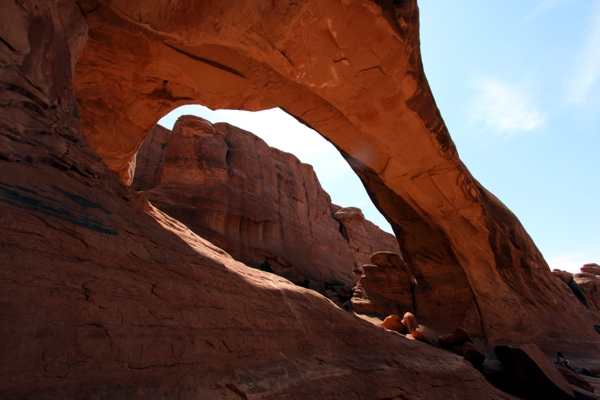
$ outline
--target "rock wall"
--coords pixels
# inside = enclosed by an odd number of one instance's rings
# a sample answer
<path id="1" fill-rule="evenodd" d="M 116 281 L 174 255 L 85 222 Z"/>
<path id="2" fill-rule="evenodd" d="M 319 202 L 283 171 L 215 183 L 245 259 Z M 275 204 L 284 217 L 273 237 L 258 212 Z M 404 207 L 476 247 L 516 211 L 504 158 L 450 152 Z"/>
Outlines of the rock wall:
<path id="1" fill-rule="evenodd" d="M 90 38 L 75 70 L 75 86 L 86 137 L 112 171 L 129 184 L 134 156 L 147 133 L 163 115 L 181 104 L 199 103 L 214 109 L 221 108 L 255 110 L 280 107 L 317 131 L 335 145 L 358 174 L 374 202 L 391 223 L 405 259 L 420 288 L 428 288 L 417 296 L 428 306 L 419 309 L 418 318 L 428 324 L 442 316 L 457 325 L 475 320 L 480 333 L 493 342 L 518 342 L 524 336 L 539 342 L 550 336 L 586 341 L 597 339 L 591 323 L 598 319 L 580 313 L 573 299 L 563 294 L 542 256 L 515 216 L 497 199 L 477 182 L 460 160 L 427 83 L 420 56 L 418 8 L 415 0 L 398 1 L 368 1 L 307 0 L 295 2 L 273 2 L 268 0 L 201 2 L 192 10 L 167 0 L 135 1 L 78 0 L 90 28 Z"/>
<path id="2" fill-rule="evenodd" d="M 0 96 L 0 250 L 0 398 L 99 398 L 124 399 L 171 398 L 408 398 L 509 398 L 486 383 L 480 375 L 456 356 L 402 338 L 344 312 L 314 292 L 295 286 L 283 279 L 245 266 L 156 209 L 115 177 L 92 150 L 83 132 L 71 79 L 74 66 L 87 38 L 87 23 L 76 4 L 67 0 L 11 0 L 0 2 Z"/>
<path id="3" fill-rule="evenodd" d="M 131 187 L 137 190 L 146 190 L 154 188 L 160 183 L 166 155 L 165 150 L 169 136 L 171 131 L 157 124 L 146 138 L 136 156 L 135 176 L 132 182 Z"/>
<path id="4" fill-rule="evenodd" d="M 297 284 L 304 284 L 306 279 L 323 282 L 332 279 L 340 280 L 352 287 L 355 268 L 361 265 L 376 251 L 399 251 L 398 243 L 394 236 L 384 232 L 365 219 L 359 209 L 350 209 L 333 206 L 329 196 L 322 188 L 311 166 L 300 162 L 295 156 L 270 147 L 261 139 L 251 133 L 227 124 L 214 124 L 195 116 L 183 116 L 177 121 L 171 134 L 163 136 L 164 128 L 156 127 L 149 137 L 153 144 L 139 150 L 137 166 L 141 176 L 149 174 L 152 168 L 158 168 L 159 163 L 145 160 L 164 159 L 164 166 L 158 177 L 161 183 L 142 193 L 154 206 L 183 223 L 199 235 L 225 250 L 235 259 L 258 269 L 266 259 L 277 274 L 285 277 Z M 164 148 L 164 156 L 146 157 L 147 152 L 155 152 Z M 165 146 L 155 140 L 158 134 L 165 142 Z M 134 183 L 138 178 L 137 168 Z"/>

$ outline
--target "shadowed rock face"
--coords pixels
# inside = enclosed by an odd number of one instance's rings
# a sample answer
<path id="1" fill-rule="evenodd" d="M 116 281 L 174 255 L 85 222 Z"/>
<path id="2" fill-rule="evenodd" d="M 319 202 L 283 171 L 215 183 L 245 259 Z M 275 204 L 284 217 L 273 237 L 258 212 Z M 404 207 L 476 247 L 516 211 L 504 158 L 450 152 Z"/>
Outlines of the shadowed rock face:
<path id="1" fill-rule="evenodd" d="M 179 119 L 170 135 L 163 135 L 164 128 L 156 127 L 149 136 L 155 147 L 142 147 L 139 153 L 134 183 L 138 181 L 138 176 L 157 176 L 155 187 L 142 193 L 155 206 L 183 223 L 199 235 L 225 250 L 235 259 L 258 269 L 266 259 L 277 273 L 297 284 L 303 284 L 308 279 L 324 282 L 333 278 L 353 285 L 353 268 L 363 264 L 370 254 L 377 251 L 399 251 L 396 239 L 365 220 L 359 209 L 349 209 L 333 206 L 327 193 L 322 189 L 311 166 L 301 163 L 294 155 L 269 147 L 261 138 L 228 124 L 213 124 L 198 117 L 184 116 Z M 163 149 L 164 155 L 159 155 L 157 149 Z M 163 160 L 163 166 L 154 160 Z"/>

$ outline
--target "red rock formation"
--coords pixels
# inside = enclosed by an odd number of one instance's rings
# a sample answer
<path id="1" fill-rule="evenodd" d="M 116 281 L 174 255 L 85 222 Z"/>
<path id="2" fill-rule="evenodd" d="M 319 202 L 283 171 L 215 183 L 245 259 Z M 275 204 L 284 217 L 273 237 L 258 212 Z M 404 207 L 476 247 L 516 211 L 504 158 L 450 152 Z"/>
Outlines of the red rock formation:
<path id="1" fill-rule="evenodd" d="M 573 274 L 573 280 L 582 294 L 585 299 L 585 305 L 590 309 L 594 311 L 600 311 L 600 276 L 589 273 L 581 272 L 583 273 Z"/>
<path id="2" fill-rule="evenodd" d="M 136 155 L 136 160 L 135 175 L 131 187 L 137 190 L 146 190 L 154 188 L 160 183 L 166 155 L 165 150 L 169 136 L 171 131 L 157 124 L 148 135 Z"/>
<path id="3" fill-rule="evenodd" d="M 396 9 L 371 2 L 227 2 L 199 2 L 188 8 L 171 1 L 20 0 L 0 2 L 0 83 L 0 198 L 4 209 L 0 216 L 0 338 L 0 396 L 8 398 L 39 397 L 89 398 L 176 397 L 343 397 L 504 398 L 478 374 L 456 357 L 401 338 L 343 312 L 317 294 L 241 264 L 154 208 L 110 174 L 103 160 L 126 181 L 134 155 L 147 132 L 173 105 L 194 101 L 252 109 L 282 105 L 336 143 L 360 171 L 378 205 L 394 223 L 411 268 L 434 289 L 443 275 L 467 282 L 474 295 L 466 302 L 456 302 L 457 315 L 478 304 L 486 334 L 498 338 L 538 340 L 551 333 L 558 339 L 589 339 L 586 325 L 544 267 L 543 260 L 516 219 L 473 180 L 458 159 L 428 89 L 419 61 L 416 4 L 409 0 Z M 454 292 L 434 292 L 438 299 L 455 300 Z M 71 82 L 76 63 L 77 100 Z"/>
<path id="4" fill-rule="evenodd" d="M 475 398 L 506 398 L 458 359 L 399 337 L 343 311 L 309 289 L 300 288 L 279 277 L 246 267 L 152 206 L 132 189 L 126 187 L 104 166 L 83 136 L 71 82 L 72 68 L 86 40 L 86 22 L 76 4 L 67 0 L 24 0 L 17 3 L 6 1 L 0 4 L 0 52 L 4 66 L 0 71 L 0 198 L 2 209 L 0 216 L 0 398 L 283 398 L 420 397 L 434 398 L 471 396 Z"/>
<path id="5" fill-rule="evenodd" d="M 352 287 L 353 281 L 353 269 L 364 260 L 366 252 L 398 249 L 398 244 L 393 236 L 382 231 L 363 217 L 359 209 L 348 209 L 332 206 L 329 195 L 323 190 L 311 166 L 300 162 L 295 156 L 270 147 L 261 139 L 251 133 L 227 124 L 213 124 L 198 117 L 184 116 L 177 121 L 165 147 L 166 151 L 164 166 L 159 176 L 160 184 L 142 194 L 157 207 L 185 224 L 196 233 L 225 250 L 237 260 L 258 269 L 266 259 L 277 274 L 301 285 L 308 279 L 319 281 L 341 280 Z M 148 174 L 151 169 L 145 164 L 146 156 L 138 164 L 143 174 Z"/>
<path id="6" fill-rule="evenodd" d="M 568 382 L 558 370 L 556 365 L 549 361 L 548 359 L 536 345 L 504 346 L 496 346 L 494 350 L 499 360 L 503 363 L 507 370 L 513 374 L 518 382 L 524 386 L 528 393 L 528 397 L 548 399 L 574 399 L 575 396 Z"/>
<path id="7" fill-rule="evenodd" d="M 90 27 L 90 39 L 76 68 L 75 83 L 86 138 L 111 169 L 128 183 L 133 159 L 140 144 L 159 118 L 180 104 L 199 103 L 210 107 L 252 110 L 281 107 L 334 143 L 359 175 L 377 207 L 386 215 L 399 239 L 401 250 L 426 299 L 418 314 L 427 321 L 443 318 L 454 322 L 444 330 L 476 324 L 491 342 L 518 341 L 524 336 L 541 343 L 548 335 L 583 341 L 597 339 L 591 325 L 597 318 L 576 312 L 578 304 L 562 290 L 549 271 L 547 264 L 515 216 L 473 178 L 460 159 L 429 89 L 420 58 L 417 2 L 310 0 L 289 3 L 252 0 L 243 3 L 227 0 L 202 3 L 192 10 L 166 0 L 136 1 L 78 0 Z"/>
<path id="8" fill-rule="evenodd" d="M 355 207 L 347 207 L 343 208 L 333 205 L 334 211 L 333 218 L 337 220 L 340 224 L 340 231 L 349 244 L 351 253 L 354 259 L 355 266 L 358 267 L 370 263 L 370 257 L 373 253 L 381 251 L 387 251 L 400 253 L 398 242 L 394 236 L 382 230 L 370 221 L 366 220 L 361 210 Z"/>

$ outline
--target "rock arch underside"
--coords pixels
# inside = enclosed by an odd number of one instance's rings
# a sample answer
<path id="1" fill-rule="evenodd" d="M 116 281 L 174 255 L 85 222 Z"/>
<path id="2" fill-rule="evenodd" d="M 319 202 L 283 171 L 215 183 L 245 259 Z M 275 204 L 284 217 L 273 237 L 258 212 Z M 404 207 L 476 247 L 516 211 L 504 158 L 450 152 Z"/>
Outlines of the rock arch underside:
<path id="1" fill-rule="evenodd" d="M 182 104 L 202 104 L 212 108 L 256 110 L 280 107 L 334 144 L 359 176 L 375 204 L 392 225 L 404 257 L 416 280 L 417 317 L 434 328 L 449 330 L 459 325 L 490 343 L 536 343 L 548 352 L 565 343 L 583 354 L 598 355 L 597 314 L 583 307 L 552 275 L 544 259 L 513 213 L 477 182 L 461 162 L 429 89 L 420 58 L 418 10 L 415 0 L 214 1 L 132 0 L 7 0 L 0 7 L 0 83 L 0 180 L 1 340 L 0 393 L 15 396 L 135 397 L 260 398 L 316 397 L 327 398 L 500 398 L 504 396 L 459 358 L 382 330 L 337 308 L 317 294 L 269 274 L 250 269 L 161 212 L 129 187 L 140 143 L 161 117 Z"/>

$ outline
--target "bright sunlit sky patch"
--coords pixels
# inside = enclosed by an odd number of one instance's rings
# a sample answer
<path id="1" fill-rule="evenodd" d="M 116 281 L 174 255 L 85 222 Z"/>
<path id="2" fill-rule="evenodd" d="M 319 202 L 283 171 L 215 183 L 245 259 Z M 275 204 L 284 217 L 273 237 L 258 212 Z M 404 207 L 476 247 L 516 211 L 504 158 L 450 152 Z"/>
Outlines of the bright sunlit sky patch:
<path id="1" fill-rule="evenodd" d="M 492 1 L 470 0 L 420 0 L 420 10 L 422 55 L 426 74 L 438 105 L 462 159 L 476 178 L 515 213 L 552 267 L 576 272 L 585 262 L 600 262 L 600 166 L 600 0 L 512 0 Z M 302 161 L 313 165 L 322 185 L 337 205 L 361 207 L 367 218 L 386 230 L 391 231 L 389 225 L 375 209 L 357 177 L 330 144 L 280 110 L 269 110 L 256 113 L 228 111 L 212 111 L 195 105 L 177 109 L 159 123 L 169 129 L 180 114 L 195 114 L 214 122 L 225 121 L 257 134 L 270 145 L 295 154 Z"/>

